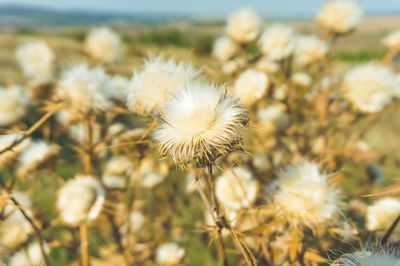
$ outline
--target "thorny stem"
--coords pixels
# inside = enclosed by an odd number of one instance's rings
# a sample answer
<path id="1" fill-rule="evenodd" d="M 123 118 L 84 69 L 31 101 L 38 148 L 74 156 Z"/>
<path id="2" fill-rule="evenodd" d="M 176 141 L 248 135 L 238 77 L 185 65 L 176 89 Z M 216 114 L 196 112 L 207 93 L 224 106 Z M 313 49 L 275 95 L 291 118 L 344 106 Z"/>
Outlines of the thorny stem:
<path id="1" fill-rule="evenodd" d="M 47 121 L 57 110 L 58 112 L 59 106 L 57 105 L 51 109 L 33 125 L 26 131 L 22 137 L 16 140 L 12 143 L 0 151 L 0 155 L 5 152 L 11 150 L 22 142 L 29 137 Z"/>
<path id="2" fill-rule="evenodd" d="M 230 231 L 234 238 L 238 243 L 247 265 L 257 265 L 256 261 L 253 255 L 247 246 L 242 242 L 234 231 L 231 227 L 229 223 L 226 219 L 224 215 L 222 215 L 215 217 L 214 214 L 213 210 L 210 203 L 198 181 L 200 180 L 200 175 L 197 175 L 192 166 L 189 166 L 190 171 L 194 177 L 195 179 L 195 183 L 198 191 L 204 203 L 214 222 L 219 231 L 223 229 L 224 228 L 228 229 Z M 224 258 L 224 255 L 222 255 L 222 258 Z M 211 184 L 209 184 L 210 186 L 211 188 Z M 224 261 L 224 263 L 228 263 L 226 262 Z M 222 248 L 224 248 L 223 245 Z"/>
<path id="3" fill-rule="evenodd" d="M 86 223 L 82 223 L 80 226 L 80 232 L 81 248 L 81 252 L 82 266 L 89 266 L 88 246 L 87 225 Z"/>
<path id="4" fill-rule="evenodd" d="M 10 197 L 10 199 L 13 203 L 17 207 L 24 217 L 29 223 L 33 229 L 35 233 L 39 243 L 41 254 L 43 258 L 45 266 L 50 266 L 49 262 L 44 246 L 44 241 L 42 236 L 41 231 L 34 221 L 33 222 L 33 218 L 29 217 L 29 215 L 24 211 L 23 207 L 14 197 Z M 7 190 L 5 183 L 0 178 L 0 185 Z M 6 192 L 10 193 L 10 190 Z"/>
<path id="5" fill-rule="evenodd" d="M 396 227 L 400 221 L 400 216 L 399 214 L 392 224 L 385 234 L 381 241 L 381 244 L 382 246 L 386 244 L 391 235 Z"/>

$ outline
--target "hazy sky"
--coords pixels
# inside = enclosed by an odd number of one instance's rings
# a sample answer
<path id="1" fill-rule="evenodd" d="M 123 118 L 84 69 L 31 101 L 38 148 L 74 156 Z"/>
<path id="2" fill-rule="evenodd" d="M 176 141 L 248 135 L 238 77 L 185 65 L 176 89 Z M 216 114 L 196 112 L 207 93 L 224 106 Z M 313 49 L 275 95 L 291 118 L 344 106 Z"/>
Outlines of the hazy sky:
<path id="1" fill-rule="evenodd" d="M 55 8 L 64 10 L 73 9 L 114 12 L 122 12 L 127 13 L 132 12 L 151 13 L 156 12 L 195 15 L 215 15 L 226 14 L 236 9 L 243 7 L 250 6 L 256 9 L 260 14 L 272 16 L 311 15 L 315 14 L 321 6 L 324 0 L 0 0 L 0 4 L 15 4 Z M 368 13 L 374 13 L 383 12 L 400 11 L 400 0 L 360 0 L 358 1 Z"/>

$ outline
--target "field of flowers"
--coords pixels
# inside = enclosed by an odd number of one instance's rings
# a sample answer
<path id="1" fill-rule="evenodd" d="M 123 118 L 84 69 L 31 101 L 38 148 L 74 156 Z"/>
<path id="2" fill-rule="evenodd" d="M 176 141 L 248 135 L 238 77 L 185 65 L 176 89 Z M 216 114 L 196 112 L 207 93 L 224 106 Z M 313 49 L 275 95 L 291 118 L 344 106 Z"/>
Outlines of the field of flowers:
<path id="1" fill-rule="evenodd" d="M 172 31 L 162 33 L 158 30 L 135 39 L 105 25 L 86 29 L 82 38 L 71 38 L 54 34 L 21 34 L 2 32 L 0 39 L 0 263 L 11 266 L 52 265 L 288 265 L 400 266 L 400 186 L 399 182 L 400 152 L 400 104 L 400 29 L 385 33 L 380 40 L 381 46 L 363 50 L 368 44 L 352 39 L 364 21 L 362 6 L 351 0 L 333 0 L 325 3 L 315 18 L 312 34 L 288 23 L 266 22 L 251 8 L 239 9 L 227 18 L 221 36 L 204 35 L 190 43 Z"/>

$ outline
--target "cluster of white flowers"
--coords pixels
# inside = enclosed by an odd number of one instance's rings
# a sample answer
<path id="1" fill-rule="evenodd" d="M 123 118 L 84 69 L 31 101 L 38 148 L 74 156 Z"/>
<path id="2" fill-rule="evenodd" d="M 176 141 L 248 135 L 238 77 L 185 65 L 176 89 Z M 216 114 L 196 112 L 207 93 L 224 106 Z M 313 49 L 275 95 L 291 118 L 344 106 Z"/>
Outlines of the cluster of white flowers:
<path id="1" fill-rule="evenodd" d="M 19 46 L 16 51 L 16 57 L 17 61 L 22 69 L 24 74 L 28 77 L 32 79 L 39 80 L 48 80 L 52 78 L 54 69 L 54 65 L 55 57 L 53 52 L 50 48 L 45 42 L 39 41 L 25 43 Z"/>
<path id="2" fill-rule="evenodd" d="M 98 27 L 100 28 L 95 28 L 91 30 L 86 38 L 84 46 L 85 46 L 85 51 L 95 60 L 106 63 L 112 63 L 120 59 L 122 55 L 122 46 L 121 41 L 118 35 L 110 29 L 106 27 Z"/>
<path id="3" fill-rule="evenodd" d="M 395 95 L 396 88 L 394 75 L 390 68 L 376 63 L 367 63 L 350 70 L 345 76 L 341 87 L 343 95 L 357 109 L 362 112 L 376 112 L 382 110 L 392 99 Z"/>
<path id="4" fill-rule="evenodd" d="M 75 178 L 70 180 L 60 189 L 58 197 L 57 205 L 61 215 L 62 220 L 69 226 L 78 226 L 82 223 L 90 221 L 98 217 L 105 200 L 105 192 L 101 184 L 93 176 L 83 175 L 77 175 Z"/>
<path id="5" fill-rule="evenodd" d="M 164 106 L 169 99 L 181 89 L 185 87 L 190 82 L 199 75 L 199 70 L 194 69 L 192 65 L 183 63 L 177 63 L 172 59 L 166 61 L 162 55 L 145 62 L 144 69 L 140 72 L 134 72 L 133 77 L 127 89 L 127 96 L 128 106 L 130 110 L 141 115 L 149 116 L 154 112 L 158 113 Z"/>
<path id="6" fill-rule="evenodd" d="M 0 98 L 2 101 L 0 107 L 0 126 L 7 126 L 11 124 L 16 122 L 24 116 L 26 112 L 27 106 L 29 102 L 24 91 L 21 87 L 17 86 L 13 86 L 6 88 L 0 88 Z"/>

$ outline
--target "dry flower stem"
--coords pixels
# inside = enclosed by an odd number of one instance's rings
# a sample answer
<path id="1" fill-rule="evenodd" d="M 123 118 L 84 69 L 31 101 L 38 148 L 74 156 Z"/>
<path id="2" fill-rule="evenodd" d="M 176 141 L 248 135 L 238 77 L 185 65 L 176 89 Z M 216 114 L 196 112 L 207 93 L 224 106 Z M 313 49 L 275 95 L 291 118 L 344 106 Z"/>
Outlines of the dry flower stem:
<path id="1" fill-rule="evenodd" d="M 87 224 L 86 223 L 82 223 L 80 226 L 80 231 L 81 249 L 81 254 L 82 266 L 89 266 L 88 246 L 87 228 Z"/>
<path id="2" fill-rule="evenodd" d="M 384 246 L 386 244 L 394 230 L 400 221 L 400 216 L 399 214 L 392 224 L 385 234 L 381 241 L 381 245 Z"/>

